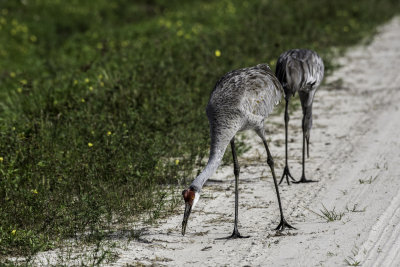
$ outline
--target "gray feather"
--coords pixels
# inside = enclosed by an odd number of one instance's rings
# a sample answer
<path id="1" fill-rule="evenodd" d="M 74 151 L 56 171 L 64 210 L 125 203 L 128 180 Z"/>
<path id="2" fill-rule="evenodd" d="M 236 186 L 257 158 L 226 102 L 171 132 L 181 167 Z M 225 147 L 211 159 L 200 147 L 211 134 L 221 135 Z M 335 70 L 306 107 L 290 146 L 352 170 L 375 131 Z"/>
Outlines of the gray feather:
<path id="1" fill-rule="evenodd" d="M 299 94 L 304 116 L 304 129 L 308 146 L 312 124 L 312 106 L 314 95 L 324 76 L 324 65 L 322 60 L 315 51 L 304 49 L 292 49 L 294 50 L 289 50 L 281 54 L 277 62 L 276 75 L 283 87 L 287 102 L 291 96 L 298 92 Z"/>
<path id="2" fill-rule="evenodd" d="M 283 94 L 283 88 L 267 64 L 260 64 L 253 67 L 240 69 L 229 72 L 222 77 L 216 84 L 211 94 L 206 110 L 210 126 L 211 145 L 209 161 L 206 167 L 198 177 L 193 182 L 190 187 L 199 192 L 207 179 L 214 173 L 220 162 L 227 146 L 238 131 L 249 129 L 254 129 L 259 132 L 263 133 L 264 127 L 264 120 L 272 111 L 275 105 L 279 103 Z"/>
<path id="3" fill-rule="evenodd" d="M 324 75 L 324 65 L 322 60 L 316 52 L 314 51 L 303 49 L 292 49 L 281 54 L 278 60 L 276 70 L 276 76 L 281 83 L 285 92 L 285 96 L 294 95 L 296 92 L 301 91 L 310 92 L 316 89 L 320 84 Z"/>

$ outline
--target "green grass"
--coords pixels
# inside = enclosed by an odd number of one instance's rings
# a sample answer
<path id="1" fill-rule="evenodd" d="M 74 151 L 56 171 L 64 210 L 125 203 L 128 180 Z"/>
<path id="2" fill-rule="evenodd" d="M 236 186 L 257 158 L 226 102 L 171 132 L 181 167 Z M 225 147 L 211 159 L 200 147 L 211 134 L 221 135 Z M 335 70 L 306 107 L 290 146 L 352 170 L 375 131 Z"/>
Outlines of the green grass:
<path id="1" fill-rule="evenodd" d="M 345 214 L 345 212 L 337 212 L 335 206 L 332 210 L 328 210 L 324 205 L 321 206 L 324 207 L 320 210 L 321 214 L 313 211 L 311 209 L 310 211 L 322 218 L 324 219 L 328 222 L 339 221 L 342 219 Z"/>
<path id="2" fill-rule="evenodd" d="M 370 176 L 370 178 L 368 179 L 359 179 L 359 183 L 362 184 L 370 184 L 376 180 L 378 176 L 377 174 L 375 177 Z"/>
<path id="3" fill-rule="evenodd" d="M 77 238 L 81 232 L 87 232 L 87 240 L 94 240 L 112 225 L 122 225 L 140 217 L 150 222 L 173 211 L 180 197 L 175 188 L 181 189 L 191 181 L 204 163 L 208 153 L 208 124 L 204 109 L 214 84 L 220 76 L 232 69 L 268 62 L 273 68 L 280 53 L 290 48 L 303 47 L 314 49 L 324 57 L 327 73 L 332 70 L 332 47 L 342 48 L 356 43 L 373 32 L 376 26 L 386 21 L 400 10 L 398 0 L 334 1 L 325 0 L 243 1 L 236 0 L 187 2 L 179 0 L 169 1 L 158 0 L 148 1 L 108 0 L 86 1 L 35 0 L 29 1 L 2 0 L 0 4 L 0 255 L 28 255 L 57 246 L 65 238 Z M 218 57 L 214 54 L 217 49 L 222 54 Z"/>

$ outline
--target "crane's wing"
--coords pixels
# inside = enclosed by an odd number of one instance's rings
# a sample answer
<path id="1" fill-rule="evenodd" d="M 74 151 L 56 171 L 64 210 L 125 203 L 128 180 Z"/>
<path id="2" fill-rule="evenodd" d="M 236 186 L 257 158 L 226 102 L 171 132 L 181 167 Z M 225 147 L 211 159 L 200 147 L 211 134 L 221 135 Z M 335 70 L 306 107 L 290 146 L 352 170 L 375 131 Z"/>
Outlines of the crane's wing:
<path id="1" fill-rule="evenodd" d="M 268 65 L 264 64 L 260 64 L 253 67 L 235 70 L 224 75 L 216 84 L 211 94 L 209 102 L 207 106 L 207 115 L 219 115 L 219 113 L 232 114 L 239 112 L 244 114 L 249 113 L 260 116 L 267 117 L 272 111 L 275 105 L 279 103 L 283 94 L 283 90 L 281 85 L 272 72 Z"/>
<path id="2" fill-rule="evenodd" d="M 249 112 L 254 115 L 261 116 L 265 119 L 272 112 L 274 107 L 280 102 L 283 94 L 283 89 L 281 85 L 275 76 L 267 65 L 263 64 L 259 64 L 253 69 L 249 73 L 246 77 L 245 83 L 246 89 L 244 92 L 241 103 L 242 108 L 245 112 Z"/>

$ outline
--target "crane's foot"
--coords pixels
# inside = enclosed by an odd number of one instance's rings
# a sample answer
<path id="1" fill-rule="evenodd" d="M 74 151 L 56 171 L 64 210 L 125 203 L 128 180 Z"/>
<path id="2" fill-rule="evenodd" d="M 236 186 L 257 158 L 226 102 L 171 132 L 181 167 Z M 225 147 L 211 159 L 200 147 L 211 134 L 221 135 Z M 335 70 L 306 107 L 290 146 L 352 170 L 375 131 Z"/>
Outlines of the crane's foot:
<path id="1" fill-rule="evenodd" d="M 221 238 L 217 238 L 217 240 L 230 239 L 244 238 L 248 238 L 251 236 L 245 236 L 241 235 L 237 229 L 235 229 L 232 234 L 231 236 Z"/>
<path id="2" fill-rule="evenodd" d="M 294 181 L 292 182 L 296 184 L 301 183 L 306 183 L 319 182 L 315 180 L 310 180 L 306 179 L 304 175 L 303 175 L 299 181 Z"/>
<path id="3" fill-rule="evenodd" d="M 275 229 L 277 231 L 282 231 L 286 229 L 296 229 L 296 228 L 292 226 L 288 223 L 286 221 L 284 218 L 281 218 L 281 220 L 279 224 Z"/>
<path id="4" fill-rule="evenodd" d="M 279 180 L 279 185 L 281 184 L 284 179 L 285 178 L 286 178 L 287 184 L 290 185 L 289 179 L 290 177 L 293 182 L 295 182 L 296 181 L 291 174 L 287 165 L 286 165 L 284 169 L 284 171 L 282 175 L 280 182 Z"/>

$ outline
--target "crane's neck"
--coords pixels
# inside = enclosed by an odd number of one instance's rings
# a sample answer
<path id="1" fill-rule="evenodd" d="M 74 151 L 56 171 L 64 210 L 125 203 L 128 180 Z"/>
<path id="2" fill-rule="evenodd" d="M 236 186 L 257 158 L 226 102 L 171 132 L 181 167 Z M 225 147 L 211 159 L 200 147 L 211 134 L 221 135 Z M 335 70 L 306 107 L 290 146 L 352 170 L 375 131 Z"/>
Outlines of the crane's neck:
<path id="1" fill-rule="evenodd" d="M 215 172 L 220 164 L 226 148 L 226 146 L 222 146 L 212 145 L 210 151 L 210 156 L 207 164 L 203 171 L 197 176 L 190 186 L 192 188 L 197 192 L 200 192 L 202 188 L 205 183 Z"/>

